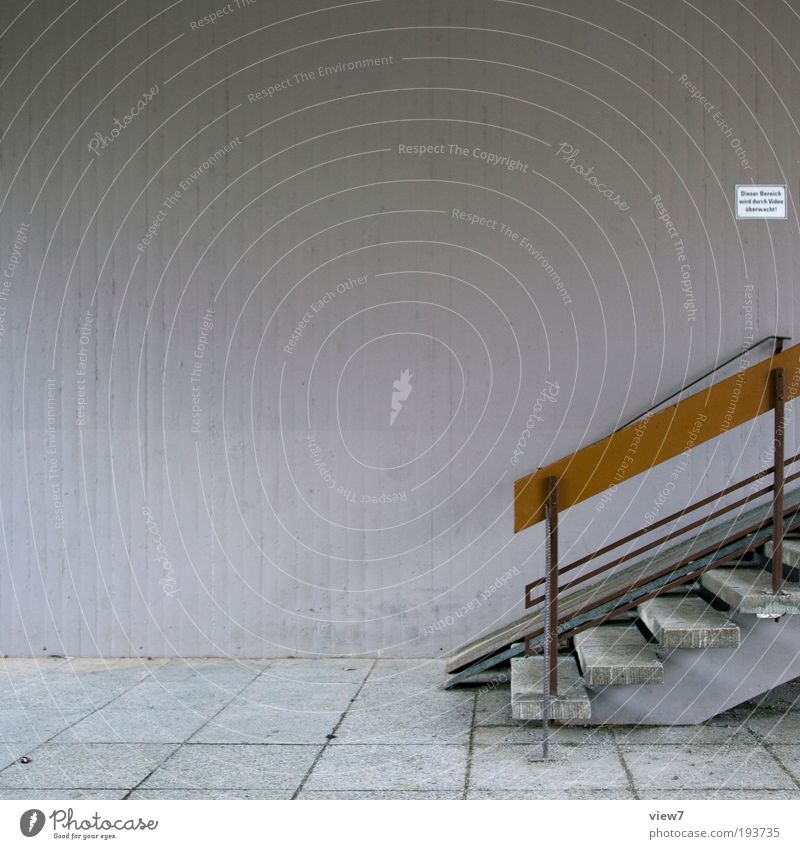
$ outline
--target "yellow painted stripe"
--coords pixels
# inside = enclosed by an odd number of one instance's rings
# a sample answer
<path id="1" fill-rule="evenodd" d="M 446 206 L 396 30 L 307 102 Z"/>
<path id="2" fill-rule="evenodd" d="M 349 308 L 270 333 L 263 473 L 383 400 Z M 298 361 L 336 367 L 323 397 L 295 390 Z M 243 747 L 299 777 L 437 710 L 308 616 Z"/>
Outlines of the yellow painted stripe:
<path id="1" fill-rule="evenodd" d="M 514 495 L 514 516 L 515 532 L 521 531 L 545 519 L 546 478 L 553 476 L 559 479 L 558 498 L 559 508 L 564 509 L 602 492 L 721 434 L 771 410 L 774 402 L 771 370 L 784 368 L 785 397 L 787 401 L 800 395 L 800 344 L 789 349 L 629 426 L 515 482 Z"/>

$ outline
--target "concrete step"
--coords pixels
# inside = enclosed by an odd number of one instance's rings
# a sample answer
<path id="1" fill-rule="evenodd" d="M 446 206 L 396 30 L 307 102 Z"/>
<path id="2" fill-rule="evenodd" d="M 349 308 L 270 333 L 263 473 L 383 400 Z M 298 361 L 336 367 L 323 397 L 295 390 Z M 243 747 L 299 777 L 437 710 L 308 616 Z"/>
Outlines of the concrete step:
<path id="1" fill-rule="evenodd" d="M 784 538 L 782 555 L 783 563 L 783 578 L 789 578 L 794 584 L 800 580 L 800 540 L 793 537 Z M 773 543 L 769 541 L 764 544 L 764 555 L 771 558 L 773 550 Z"/>
<path id="2" fill-rule="evenodd" d="M 702 578 L 702 585 L 736 611 L 741 613 L 767 617 L 796 614 L 800 614 L 800 585 L 785 581 L 781 592 L 775 596 L 772 591 L 772 575 L 759 568 L 751 567 L 739 567 L 731 569 L 714 569 L 705 573 Z"/>
<path id="3" fill-rule="evenodd" d="M 792 537 L 788 537 L 783 540 L 783 559 L 786 564 L 791 567 L 796 567 L 800 566 L 800 540 Z M 768 541 L 764 546 L 764 552 L 767 557 L 770 557 L 772 553 L 773 543 Z"/>
<path id="4" fill-rule="evenodd" d="M 542 720 L 544 659 L 541 655 L 532 657 L 511 658 L 511 701 L 513 718 L 521 720 Z M 555 720 L 585 720 L 591 718 L 591 707 L 589 697 L 573 656 L 565 655 L 558 658 L 558 695 L 550 701 L 550 717 Z"/>
<path id="5" fill-rule="evenodd" d="M 736 648 L 740 642 L 740 632 L 738 626 L 730 621 L 728 616 L 710 607 L 703 599 L 691 594 L 668 594 L 646 601 L 638 606 L 638 612 L 641 619 L 659 643 L 666 648 Z"/>
<path id="6" fill-rule="evenodd" d="M 574 639 L 575 647 L 587 687 L 599 687 L 613 685 L 661 684 L 664 679 L 663 665 L 652 643 L 648 642 L 635 625 L 609 624 L 588 629 L 576 635 Z"/>

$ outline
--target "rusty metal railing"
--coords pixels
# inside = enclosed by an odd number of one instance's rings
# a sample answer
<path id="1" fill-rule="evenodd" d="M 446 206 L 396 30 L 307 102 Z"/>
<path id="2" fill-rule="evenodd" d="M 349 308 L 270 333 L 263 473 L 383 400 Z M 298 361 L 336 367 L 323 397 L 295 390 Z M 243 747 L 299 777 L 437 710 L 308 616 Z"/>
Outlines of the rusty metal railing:
<path id="1" fill-rule="evenodd" d="M 545 479 L 546 566 L 544 576 L 525 586 L 525 608 L 543 605 L 544 619 L 543 626 L 525 635 L 525 655 L 540 649 L 544 652 L 543 688 L 544 747 L 546 751 L 551 699 L 558 697 L 558 648 L 559 642 L 680 585 L 697 579 L 704 571 L 729 563 L 762 544 L 763 540 L 754 544 L 747 540 L 767 525 L 772 524 L 773 551 L 766 565 L 772 570 L 771 585 L 773 593 L 779 593 L 784 583 L 782 545 L 785 533 L 784 518 L 791 511 L 800 525 L 796 506 L 784 511 L 784 485 L 800 478 L 800 471 L 786 477 L 785 468 L 800 460 L 800 452 L 786 459 L 784 455 L 785 413 L 784 368 L 771 369 L 774 465 L 691 504 L 639 531 L 627 535 L 563 567 L 559 567 L 558 526 L 559 522 L 559 479 L 555 475 Z M 578 610 L 571 609 L 567 617 L 560 617 L 559 608 L 562 595 L 618 567 L 735 510 L 768 494 L 773 495 L 771 516 L 752 526 L 737 529 L 733 535 L 699 550 L 692 550 L 682 559 L 603 595 Z M 673 530 L 562 585 L 560 577 L 639 538 L 707 505 L 715 503 L 746 486 L 771 476 L 773 482 L 683 527 Z M 710 554 L 738 541 L 743 543 L 721 557 L 659 585 L 655 590 L 627 601 L 631 594 Z M 560 626 L 582 618 L 580 624 L 572 629 L 560 630 Z M 544 591 L 532 598 L 530 592 L 543 585 Z M 781 352 L 782 339 L 777 339 L 775 355 Z M 600 609 L 604 610 L 594 618 L 585 616 Z M 531 642 L 538 639 L 535 650 Z"/>

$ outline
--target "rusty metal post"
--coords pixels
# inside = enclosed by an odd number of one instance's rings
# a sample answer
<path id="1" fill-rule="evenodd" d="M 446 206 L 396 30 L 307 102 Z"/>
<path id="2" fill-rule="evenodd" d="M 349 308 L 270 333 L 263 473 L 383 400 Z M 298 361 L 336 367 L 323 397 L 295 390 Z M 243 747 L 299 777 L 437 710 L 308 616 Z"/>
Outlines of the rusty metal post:
<path id="1" fill-rule="evenodd" d="M 558 680 L 557 675 L 558 653 L 558 515 L 557 477 L 548 477 L 546 481 L 547 490 L 546 511 L 546 564 L 545 579 L 543 685 L 542 719 L 543 725 L 543 758 L 548 758 L 549 742 L 550 700 L 558 695 Z"/>
<path id="2" fill-rule="evenodd" d="M 550 696 L 557 697 L 558 689 L 557 667 L 558 662 L 558 507 L 557 478 L 551 476 L 548 480 L 547 524 L 547 591 L 549 597 L 547 601 L 549 625 L 547 643 L 550 648 L 550 656 L 546 665 L 549 681 Z"/>
<path id="3" fill-rule="evenodd" d="M 773 465 L 774 469 L 773 478 L 773 549 L 771 561 L 773 593 L 779 593 L 783 584 L 783 562 L 782 547 L 784 532 L 783 522 L 784 480 L 784 439 L 785 417 L 784 374 L 783 368 L 773 370 L 774 392 L 774 450 Z"/>

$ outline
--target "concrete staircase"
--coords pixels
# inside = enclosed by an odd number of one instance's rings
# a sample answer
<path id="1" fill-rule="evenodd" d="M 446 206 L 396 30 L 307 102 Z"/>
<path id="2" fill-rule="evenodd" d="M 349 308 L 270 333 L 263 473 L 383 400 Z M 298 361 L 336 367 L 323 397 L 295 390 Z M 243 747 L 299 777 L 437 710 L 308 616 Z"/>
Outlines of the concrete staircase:
<path id="1" fill-rule="evenodd" d="M 554 720 L 579 724 L 671 724 L 700 722 L 780 683 L 759 676 L 757 655 L 765 672 L 763 660 L 771 652 L 777 668 L 800 674 L 800 615 L 800 584 L 786 583 L 779 596 L 771 593 L 770 576 L 761 567 L 743 566 L 711 569 L 690 589 L 661 595 L 638 604 L 633 618 L 590 627 L 574 636 L 574 651 L 559 656 L 559 694 L 551 701 L 550 714 Z M 520 720 L 542 720 L 542 656 L 511 659 L 512 716 Z M 800 563 L 800 541 L 788 543 L 787 561 Z M 784 617 L 777 625 L 762 620 Z"/>
<path id="2" fill-rule="evenodd" d="M 545 567 L 524 586 L 524 615 L 488 632 L 480 631 L 448 659 L 445 689 L 467 683 L 497 666 L 510 666 L 514 716 L 532 719 L 542 715 L 542 660 L 536 659 L 548 643 L 570 651 L 560 661 L 564 679 L 555 703 L 544 706 L 563 721 L 599 724 L 695 724 L 800 676 L 800 546 L 800 486 L 788 486 L 800 478 L 800 452 L 791 444 L 786 452 L 787 401 L 800 397 L 800 344 L 783 351 L 784 337 L 771 336 L 757 342 L 775 341 L 771 356 L 691 394 L 683 393 L 735 361 L 726 360 L 633 420 L 514 481 L 513 526 L 515 535 L 542 524 Z M 562 513 L 608 491 L 768 413 L 772 415 L 772 466 L 707 493 L 631 533 L 616 537 L 613 523 L 601 548 L 577 555 L 571 540 L 564 557 Z M 794 581 L 781 592 L 771 592 L 770 543 L 778 538 L 786 543 L 780 579 Z"/>
<path id="3" fill-rule="evenodd" d="M 684 582 L 688 585 L 699 574 L 717 564 L 741 563 L 748 553 L 761 549 L 772 539 L 772 506 L 767 502 L 737 513 L 713 525 L 706 525 L 692 537 L 662 548 L 613 572 L 600 580 L 584 584 L 559 598 L 560 632 L 575 631 L 613 616 Z M 448 660 L 446 688 L 475 682 L 475 676 L 523 654 L 522 640 L 531 634 L 531 648 L 541 645 L 544 619 L 543 606 L 537 605 L 521 618 L 477 638 L 462 647 Z M 800 488 L 784 494 L 784 530 L 788 534 L 800 526 Z"/>

